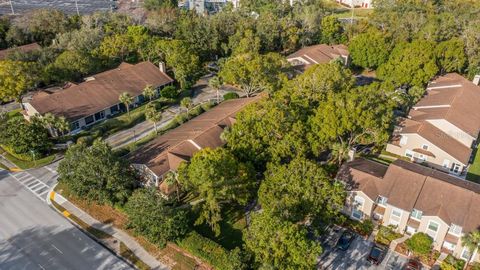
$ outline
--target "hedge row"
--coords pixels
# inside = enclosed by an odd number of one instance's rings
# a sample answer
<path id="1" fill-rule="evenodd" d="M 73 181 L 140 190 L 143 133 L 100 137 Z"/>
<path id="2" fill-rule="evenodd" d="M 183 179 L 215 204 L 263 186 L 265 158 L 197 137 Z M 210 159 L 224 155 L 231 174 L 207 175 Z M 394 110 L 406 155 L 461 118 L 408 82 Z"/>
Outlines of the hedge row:
<path id="1" fill-rule="evenodd" d="M 241 265 L 243 264 L 240 256 L 239 255 L 239 250 L 228 251 L 217 243 L 207 238 L 202 236 L 196 232 L 192 231 L 184 238 L 178 241 L 177 244 L 182 248 L 189 252 L 193 255 L 197 257 L 206 262 L 218 270 L 236 270 L 242 268 Z"/>

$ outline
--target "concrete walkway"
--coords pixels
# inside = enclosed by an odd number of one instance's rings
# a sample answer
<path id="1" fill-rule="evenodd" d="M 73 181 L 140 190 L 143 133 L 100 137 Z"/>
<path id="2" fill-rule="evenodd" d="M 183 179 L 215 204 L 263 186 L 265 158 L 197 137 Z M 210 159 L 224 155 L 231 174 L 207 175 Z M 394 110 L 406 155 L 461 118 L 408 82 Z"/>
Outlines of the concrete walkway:
<path id="1" fill-rule="evenodd" d="M 151 134 L 154 130 L 154 126 L 152 122 L 148 121 L 144 121 L 131 128 L 116 133 L 110 136 L 106 140 L 106 142 L 115 149 L 137 141 Z M 199 80 L 192 88 L 194 93 L 191 101 L 196 105 L 204 103 L 210 100 L 217 100 L 217 91 L 208 86 L 208 82 L 213 75 L 206 75 Z M 157 128 L 160 129 L 168 124 L 175 116 L 184 111 L 179 105 L 173 105 L 162 113 L 162 120 L 157 123 Z M 237 89 L 231 86 L 225 85 L 218 91 L 218 95 L 220 102 L 223 98 L 223 95 L 229 92 L 236 92 L 240 96 L 245 95 Z"/>
<path id="2" fill-rule="evenodd" d="M 123 231 L 118 229 L 114 227 L 110 224 L 106 224 L 102 223 L 95 219 L 85 212 L 74 205 L 62 196 L 52 190 L 48 197 L 48 204 L 52 200 L 59 204 L 69 212 L 67 213 L 61 213 L 65 216 L 68 216 L 70 213 L 74 215 L 90 226 L 96 229 L 104 232 L 112 236 L 119 241 L 123 242 L 137 257 L 145 263 L 150 266 L 151 269 L 160 270 L 167 270 L 170 268 L 158 261 L 151 255 L 139 244 L 133 238 Z"/>
<path id="3" fill-rule="evenodd" d="M 17 166 L 11 162 L 2 155 L 0 153 L 0 163 L 1 163 L 7 167 L 8 167 L 10 171 L 14 171 L 19 170 Z"/>

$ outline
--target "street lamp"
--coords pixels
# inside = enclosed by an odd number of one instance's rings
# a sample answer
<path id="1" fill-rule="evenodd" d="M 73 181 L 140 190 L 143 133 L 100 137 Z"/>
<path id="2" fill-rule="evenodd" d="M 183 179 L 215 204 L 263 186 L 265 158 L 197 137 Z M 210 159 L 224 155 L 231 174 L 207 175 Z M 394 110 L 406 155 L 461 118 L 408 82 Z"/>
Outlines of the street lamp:
<path id="1" fill-rule="evenodd" d="M 34 152 L 34 150 L 30 150 L 30 152 L 31 152 L 34 163 L 34 167 L 36 167 L 35 150 Z"/>

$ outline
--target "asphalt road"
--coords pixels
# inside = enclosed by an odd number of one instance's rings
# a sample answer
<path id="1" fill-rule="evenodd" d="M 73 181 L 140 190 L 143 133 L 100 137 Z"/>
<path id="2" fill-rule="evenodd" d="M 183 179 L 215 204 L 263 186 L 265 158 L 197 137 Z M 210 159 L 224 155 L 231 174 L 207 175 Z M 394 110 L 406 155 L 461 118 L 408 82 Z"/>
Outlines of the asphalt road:
<path id="1" fill-rule="evenodd" d="M 76 1 L 78 5 L 78 10 L 80 14 L 85 14 L 92 13 L 96 11 L 110 11 L 112 5 L 115 6 L 117 2 L 108 0 L 12 0 L 12 3 L 15 14 L 22 14 L 35 9 L 39 9 L 43 8 L 48 9 L 58 9 L 66 13 L 71 14 L 77 14 L 77 9 L 75 3 Z M 11 14 L 12 12 L 9 0 L 0 0 L 0 14 Z"/>
<path id="2" fill-rule="evenodd" d="M 43 201 L 5 171 L 0 171 L 0 270 L 23 270 L 36 269 L 44 270 L 57 269 L 78 270 L 91 269 L 133 269 L 104 248 L 88 237 L 52 209 Z"/>

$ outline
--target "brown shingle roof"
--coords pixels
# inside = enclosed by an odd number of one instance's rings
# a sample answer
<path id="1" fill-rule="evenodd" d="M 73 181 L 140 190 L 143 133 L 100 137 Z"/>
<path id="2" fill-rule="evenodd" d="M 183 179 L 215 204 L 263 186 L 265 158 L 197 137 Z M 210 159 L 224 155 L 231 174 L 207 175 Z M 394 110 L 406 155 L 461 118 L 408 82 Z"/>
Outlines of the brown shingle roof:
<path id="1" fill-rule="evenodd" d="M 287 58 L 288 60 L 299 57 L 305 60 L 308 64 L 303 65 L 308 66 L 315 64 L 328 63 L 333 60 L 340 57 L 348 57 L 349 55 L 348 48 L 344 45 L 334 45 L 318 44 L 320 45 L 315 45 L 303 48 L 291 54 Z"/>
<path id="2" fill-rule="evenodd" d="M 468 164 L 472 151 L 472 149 L 466 146 L 448 134 L 426 121 L 419 122 L 409 119 L 405 119 L 397 125 L 402 129 L 397 133 L 402 134 L 417 134 L 428 141 L 444 151 L 458 160 L 464 164 Z M 430 153 L 429 156 L 434 155 Z"/>
<path id="3" fill-rule="evenodd" d="M 41 47 L 39 44 L 35 43 L 25 45 L 11 48 L 0 50 L 0 60 L 2 60 L 6 59 L 8 55 L 18 51 L 23 53 L 30 52 L 32 51 L 41 49 Z"/>
<path id="4" fill-rule="evenodd" d="M 250 98 L 244 98 L 229 100 L 222 103 L 208 111 L 194 118 L 148 143 L 129 155 L 130 162 L 134 164 L 144 164 L 154 173 L 159 177 L 171 170 L 176 170 L 182 161 L 187 161 L 192 157 L 194 153 L 205 147 L 214 148 L 221 146 L 225 143 L 219 138 L 225 127 L 230 126 L 235 115 L 247 105 L 259 99 L 260 96 Z"/>
<path id="5" fill-rule="evenodd" d="M 433 109 L 427 109 L 419 108 L 425 114 L 421 117 L 424 119 L 445 119 L 462 130 L 476 138 L 480 131 L 480 110 L 477 108 L 480 103 L 480 87 L 457 73 L 450 73 L 433 80 L 428 86 L 426 94 L 413 108 L 425 106 L 447 106 L 442 109 L 437 108 Z"/>
<path id="6" fill-rule="evenodd" d="M 340 172 L 351 171 L 367 171 L 372 167 L 371 161 L 360 159 L 343 165 L 337 177 L 338 179 L 344 182 L 350 183 L 349 186 L 354 186 L 358 181 L 357 190 L 363 191 L 374 201 L 379 194 L 387 198 L 387 203 L 395 207 L 408 211 L 415 209 L 422 211 L 424 216 L 437 216 L 448 224 L 452 223 L 463 227 L 465 233 L 480 227 L 480 210 L 478 206 L 480 203 L 480 185 L 472 182 L 461 179 L 427 167 L 401 160 L 394 161 L 388 168 L 383 178 L 380 178 L 375 175 L 371 175 L 370 180 L 377 188 L 377 193 L 373 194 L 369 191 L 369 187 L 364 184 L 366 176 L 354 172 L 349 178 Z"/>
<path id="7" fill-rule="evenodd" d="M 119 103 L 119 95 L 125 91 L 135 97 L 141 94 L 146 85 L 152 85 L 157 87 L 171 83 L 174 80 L 166 74 L 160 71 L 156 66 L 149 62 L 142 62 L 135 65 L 127 64 L 121 64 L 118 68 L 91 76 L 90 78 L 95 78 L 47 96 L 34 96 L 30 103 L 40 114 L 44 114 L 48 112 L 58 115 L 64 116 L 70 120 L 76 120 L 90 115 Z"/>

